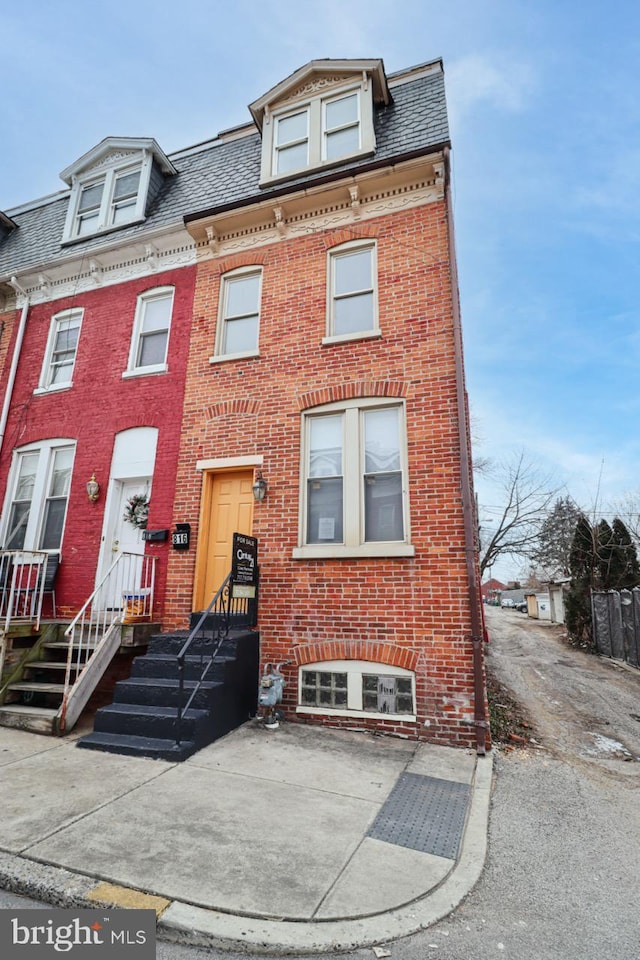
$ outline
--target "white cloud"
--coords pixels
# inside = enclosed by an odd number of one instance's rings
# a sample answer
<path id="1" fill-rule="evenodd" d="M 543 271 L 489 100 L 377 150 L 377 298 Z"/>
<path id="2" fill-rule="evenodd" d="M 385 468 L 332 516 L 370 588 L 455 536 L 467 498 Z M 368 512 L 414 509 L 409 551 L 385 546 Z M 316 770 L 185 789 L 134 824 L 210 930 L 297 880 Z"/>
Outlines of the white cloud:
<path id="1" fill-rule="evenodd" d="M 447 69 L 447 85 L 449 110 L 452 118 L 457 121 L 472 108 L 481 103 L 486 103 L 499 110 L 512 113 L 524 111 L 535 88 L 534 72 L 527 62 L 510 58 L 500 57 L 499 63 L 493 58 L 478 54 L 472 54 L 451 62 Z"/>

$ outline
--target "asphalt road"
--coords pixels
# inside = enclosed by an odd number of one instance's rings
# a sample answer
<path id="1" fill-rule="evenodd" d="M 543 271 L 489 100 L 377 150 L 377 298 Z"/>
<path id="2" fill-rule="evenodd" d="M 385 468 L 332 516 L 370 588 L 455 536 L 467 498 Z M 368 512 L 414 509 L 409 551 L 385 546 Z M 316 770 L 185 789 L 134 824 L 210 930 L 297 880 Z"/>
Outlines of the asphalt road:
<path id="1" fill-rule="evenodd" d="M 419 935 L 385 945 L 392 960 L 567 960 L 640 960 L 640 673 L 607 663 L 562 643 L 562 629 L 538 623 L 515 611 L 487 609 L 490 633 L 489 658 L 491 668 L 527 710 L 537 745 L 497 750 L 487 861 L 483 875 L 472 893 L 448 918 Z M 216 955 L 234 960 L 240 956 L 158 942 L 157 960 L 208 960 Z M 368 949 L 349 954 L 351 960 L 373 960 L 374 952 Z M 0 906 L 15 906 L 17 898 L 6 895 Z"/>

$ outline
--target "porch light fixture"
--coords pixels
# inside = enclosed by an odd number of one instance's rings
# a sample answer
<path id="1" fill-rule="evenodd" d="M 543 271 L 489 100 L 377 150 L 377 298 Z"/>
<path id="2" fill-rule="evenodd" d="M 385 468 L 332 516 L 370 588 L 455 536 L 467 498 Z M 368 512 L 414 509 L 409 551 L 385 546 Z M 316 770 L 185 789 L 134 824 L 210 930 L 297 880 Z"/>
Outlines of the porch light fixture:
<path id="1" fill-rule="evenodd" d="M 99 484 L 96 479 L 94 472 L 88 482 L 87 481 L 86 488 L 87 494 L 89 501 L 94 502 L 98 499 L 100 488 Z"/>
<path id="2" fill-rule="evenodd" d="M 253 483 L 252 490 L 255 502 L 261 502 L 265 497 L 267 489 L 267 484 L 260 471 L 258 471 L 255 482 Z"/>

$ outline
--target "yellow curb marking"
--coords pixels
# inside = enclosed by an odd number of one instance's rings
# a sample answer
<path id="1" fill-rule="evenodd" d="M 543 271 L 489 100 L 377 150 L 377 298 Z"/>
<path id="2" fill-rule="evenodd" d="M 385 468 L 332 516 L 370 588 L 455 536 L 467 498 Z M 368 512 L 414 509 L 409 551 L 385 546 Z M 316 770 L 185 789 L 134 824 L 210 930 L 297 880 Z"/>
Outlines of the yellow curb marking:
<path id="1" fill-rule="evenodd" d="M 154 909 L 158 918 L 172 902 L 162 897 L 150 895 L 137 890 L 105 882 L 101 882 L 87 894 L 87 899 L 99 902 L 107 905 L 131 909 Z"/>

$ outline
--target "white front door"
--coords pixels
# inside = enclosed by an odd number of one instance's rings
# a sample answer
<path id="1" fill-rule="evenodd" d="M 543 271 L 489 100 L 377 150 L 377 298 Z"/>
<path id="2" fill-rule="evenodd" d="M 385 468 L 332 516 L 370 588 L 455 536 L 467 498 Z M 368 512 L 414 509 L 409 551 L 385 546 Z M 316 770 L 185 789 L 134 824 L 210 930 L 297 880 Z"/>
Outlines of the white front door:
<path id="1" fill-rule="evenodd" d="M 150 481 L 148 477 L 139 479 L 115 481 L 111 497 L 108 522 L 106 526 L 100 570 L 99 579 L 103 578 L 114 562 L 124 553 L 144 554 L 144 543 L 142 539 L 142 530 L 124 519 L 125 509 L 130 498 L 137 494 L 149 494 Z M 129 561 L 124 567 L 122 560 L 120 564 L 121 570 L 120 575 L 112 575 L 101 596 L 101 607 L 106 608 L 120 607 L 123 591 L 133 591 L 139 588 L 142 565 L 141 559 L 132 565 Z"/>

